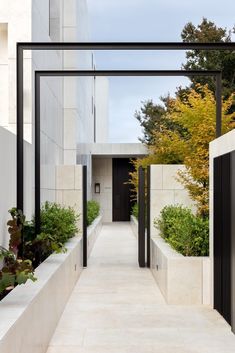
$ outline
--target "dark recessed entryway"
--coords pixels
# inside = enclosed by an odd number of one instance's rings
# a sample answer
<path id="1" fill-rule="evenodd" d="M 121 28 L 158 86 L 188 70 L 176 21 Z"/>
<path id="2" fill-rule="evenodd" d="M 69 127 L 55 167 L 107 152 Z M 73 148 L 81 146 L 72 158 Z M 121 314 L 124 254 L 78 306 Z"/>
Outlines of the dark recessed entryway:
<path id="1" fill-rule="evenodd" d="M 133 171 L 133 167 L 131 163 L 129 158 L 113 158 L 113 222 L 122 221 L 130 221 L 131 210 L 132 206 L 131 197 L 131 185 L 127 184 L 129 177 L 129 172 Z"/>

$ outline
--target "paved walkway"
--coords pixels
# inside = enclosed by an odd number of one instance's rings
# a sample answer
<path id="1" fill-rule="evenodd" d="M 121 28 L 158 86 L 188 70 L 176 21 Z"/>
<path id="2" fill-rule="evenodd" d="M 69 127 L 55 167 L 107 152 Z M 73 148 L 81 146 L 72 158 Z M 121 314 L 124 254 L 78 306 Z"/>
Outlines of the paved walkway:
<path id="1" fill-rule="evenodd" d="M 139 269 L 137 265 L 137 255 L 136 240 L 131 230 L 129 223 L 116 223 L 109 225 L 104 225 L 91 255 L 88 268 L 84 270 L 73 292 L 51 341 L 48 353 L 235 353 L 235 336 L 231 333 L 230 328 L 217 312 L 205 307 L 193 307 L 171 306 L 166 304 L 149 270 L 145 269 Z"/>

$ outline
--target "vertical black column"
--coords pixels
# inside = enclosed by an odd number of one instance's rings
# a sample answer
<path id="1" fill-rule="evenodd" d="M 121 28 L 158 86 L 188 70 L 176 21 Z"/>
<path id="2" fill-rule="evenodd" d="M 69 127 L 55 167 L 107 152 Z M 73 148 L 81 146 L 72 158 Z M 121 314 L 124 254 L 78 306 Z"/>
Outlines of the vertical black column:
<path id="1" fill-rule="evenodd" d="M 230 162 L 231 154 L 229 153 L 222 156 L 222 215 L 221 213 L 222 220 L 222 300 L 223 316 L 228 323 L 231 324 L 231 194 L 230 171 Z"/>
<path id="2" fill-rule="evenodd" d="M 231 153 L 231 172 L 230 176 L 231 188 L 231 216 L 232 214 L 231 221 L 231 324 L 232 330 L 235 334 L 235 216 L 234 218 L 235 212 L 235 151 Z"/>
<path id="3" fill-rule="evenodd" d="M 229 153 L 216 158 L 215 157 L 214 164 L 214 306 L 229 324 L 231 324 L 231 222 L 232 218 L 231 213 L 231 169 L 230 165 L 231 155 Z"/>
<path id="4" fill-rule="evenodd" d="M 87 167 L 85 164 L 83 167 L 83 267 L 87 267 Z"/>
<path id="5" fill-rule="evenodd" d="M 216 137 L 220 137 L 222 132 L 222 75 L 221 73 L 216 75 Z"/>
<path id="6" fill-rule="evenodd" d="M 139 266 L 141 267 L 145 267 L 145 172 L 143 168 L 139 166 L 138 177 L 138 258 Z"/>
<path id="7" fill-rule="evenodd" d="M 41 171 L 40 150 L 40 76 L 37 72 L 35 75 L 35 226 L 36 234 L 40 234 L 40 213 L 41 199 L 40 195 L 41 183 Z"/>
<path id="8" fill-rule="evenodd" d="M 213 175 L 214 179 L 213 184 L 214 184 L 213 193 L 213 212 L 214 210 L 213 219 L 213 227 L 214 231 L 213 240 L 214 266 L 214 307 L 218 312 L 222 313 L 222 267 L 221 263 L 222 243 L 222 221 L 221 217 L 222 201 L 222 161 L 221 157 L 219 157 L 214 159 L 214 171 Z"/>
<path id="9" fill-rule="evenodd" d="M 149 165 L 147 168 L 147 191 L 146 210 L 146 215 L 147 239 L 147 267 L 150 268 L 150 260 L 151 252 L 150 245 L 151 247 L 150 229 L 151 225 L 150 216 L 150 209 L 151 185 L 151 169 Z"/>
<path id="10" fill-rule="evenodd" d="M 17 50 L 16 73 L 16 84 L 17 88 L 16 95 L 17 103 L 16 101 L 17 107 L 17 149 L 16 153 L 17 157 L 17 208 L 23 211 L 24 209 L 24 179 L 23 181 L 24 175 L 24 147 L 23 140 L 24 136 L 23 115 L 23 49 L 17 43 Z"/>

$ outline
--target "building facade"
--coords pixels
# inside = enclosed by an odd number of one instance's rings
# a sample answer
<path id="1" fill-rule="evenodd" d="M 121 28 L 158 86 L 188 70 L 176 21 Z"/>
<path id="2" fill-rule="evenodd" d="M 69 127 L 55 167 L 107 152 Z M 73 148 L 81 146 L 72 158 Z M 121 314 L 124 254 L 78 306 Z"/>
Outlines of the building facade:
<path id="1" fill-rule="evenodd" d="M 109 110 L 108 101 L 109 88 L 108 79 L 103 77 L 43 77 L 41 86 L 41 201 L 61 201 L 58 195 L 57 188 L 56 174 L 57 166 L 72 166 L 77 164 L 88 165 L 88 199 L 94 198 L 100 201 L 105 221 L 112 221 L 112 209 L 113 205 L 111 192 L 112 188 L 105 194 L 96 195 L 94 191 L 94 179 L 104 174 L 103 164 L 109 163 L 109 181 L 106 176 L 100 181 L 102 190 L 106 190 L 112 179 L 112 158 L 129 157 L 144 154 L 145 150 L 138 144 L 134 147 L 116 144 L 116 151 L 112 156 L 112 148 L 107 147 L 108 139 L 108 114 Z M 16 205 L 16 42 L 45 42 L 68 41 L 85 42 L 90 41 L 89 30 L 89 18 L 86 0 L 8 0 L 0 0 L 0 144 L 1 170 L 0 196 L 0 244 L 6 246 L 8 241 L 6 223 L 9 216 L 7 210 Z M 95 70 L 95 54 L 90 51 L 27 51 L 24 55 L 24 129 L 25 149 L 24 172 L 24 212 L 30 220 L 34 211 L 34 70 Z M 98 157 L 101 162 L 96 162 Z"/>

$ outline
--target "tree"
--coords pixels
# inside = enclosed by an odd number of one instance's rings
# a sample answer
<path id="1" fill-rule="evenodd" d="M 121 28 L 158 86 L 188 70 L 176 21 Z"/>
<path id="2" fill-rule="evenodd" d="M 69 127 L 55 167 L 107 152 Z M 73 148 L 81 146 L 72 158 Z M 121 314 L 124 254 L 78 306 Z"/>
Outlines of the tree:
<path id="1" fill-rule="evenodd" d="M 157 131 L 153 131 L 153 142 L 149 147 L 150 155 L 142 160 L 137 160 L 135 163 L 136 168 L 141 165 L 145 167 L 150 164 L 185 163 L 185 171 L 179 173 L 178 179 L 184 185 L 192 199 L 196 203 L 199 215 L 203 217 L 207 217 L 209 208 L 209 144 L 215 137 L 215 133 L 216 129 L 215 125 L 216 107 L 214 94 L 208 87 L 197 84 L 195 89 L 190 89 L 187 93 L 187 99 L 182 99 L 178 97 L 170 103 L 164 119 L 181 126 L 181 130 L 176 130 L 169 129 L 165 126 Z M 229 131 L 235 126 L 233 122 L 235 113 L 229 114 L 229 111 L 233 102 L 233 95 L 223 101 L 222 130 L 224 134 Z M 137 174 L 137 170 L 131 176 L 131 182 L 136 188 L 138 184 Z"/>
<path id="2" fill-rule="evenodd" d="M 140 123 L 140 125 L 143 129 L 143 138 L 139 138 L 140 141 L 150 146 L 153 140 L 153 132 L 157 129 L 158 129 L 161 122 L 164 118 L 164 116 L 166 113 L 166 107 L 163 105 L 158 104 L 154 104 L 152 100 L 149 100 L 144 102 L 143 101 L 143 105 L 140 109 L 140 111 L 136 111 L 135 116 L 135 117 Z"/>
<path id="3" fill-rule="evenodd" d="M 156 104 L 151 100 L 145 101 L 140 109 L 140 111 L 136 111 L 135 118 L 139 121 L 141 126 L 143 129 L 143 138 L 138 138 L 141 142 L 149 146 L 153 145 L 156 138 L 156 132 L 160 132 L 165 129 L 172 131 L 178 131 L 183 134 L 186 132 L 182 130 L 181 125 L 170 120 L 166 116 L 167 113 L 173 99 L 169 96 L 165 97 L 160 97 L 162 104 Z"/>
<path id="4" fill-rule="evenodd" d="M 188 70 L 221 70 L 223 79 L 223 96 L 226 98 L 230 96 L 235 90 L 235 73 L 234 69 L 235 65 L 235 52 L 226 50 L 221 51 L 215 50 L 211 51 L 201 50 L 191 50 L 186 52 L 186 64 L 183 65 L 183 69 Z M 196 26 L 190 22 L 186 24 L 182 31 L 181 36 L 183 42 L 201 42 L 205 43 L 210 42 L 231 42 L 231 38 L 232 30 L 216 26 L 213 22 L 203 18 L 201 23 Z M 209 89 L 215 93 L 215 80 L 210 77 L 200 77 L 199 76 L 190 78 L 192 82 L 190 88 L 195 89 L 198 82 L 203 85 L 208 84 Z M 177 94 L 182 95 L 181 89 L 179 89 Z"/>

